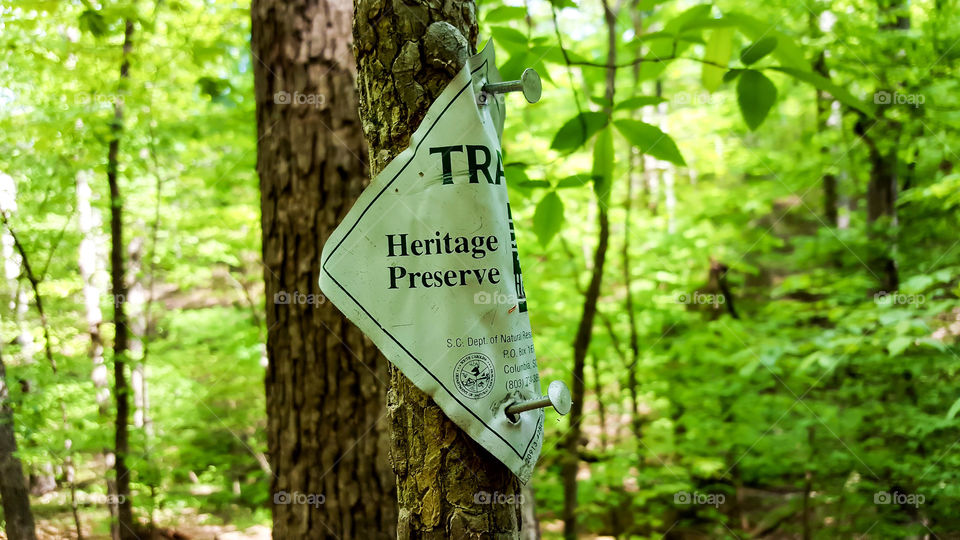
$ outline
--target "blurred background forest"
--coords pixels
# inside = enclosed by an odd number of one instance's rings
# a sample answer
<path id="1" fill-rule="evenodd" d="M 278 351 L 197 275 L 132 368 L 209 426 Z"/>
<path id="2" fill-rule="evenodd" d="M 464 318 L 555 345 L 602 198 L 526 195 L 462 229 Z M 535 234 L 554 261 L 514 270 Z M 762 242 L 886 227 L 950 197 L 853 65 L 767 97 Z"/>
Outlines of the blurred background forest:
<path id="1" fill-rule="evenodd" d="M 533 106 L 510 97 L 503 152 L 542 379 L 566 380 L 584 406 L 582 422 L 547 415 L 544 449 L 532 484 L 542 536 L 561 537 L 565 476 L 579 486 L 576 516 L 582 537 L 960 538 L 960 247 L 960 171 L 956 171 L 960 118 L 960 8 L 956 0 L 729 1 L 624 0 L 614 8 L 595 0 L 484 0 L 477 7 L 481 41 L 493 36 L 505 80 L 533 66 L 544 79 L 544 98 Z M 250 5 L 226 0 L 0 0 L 0 199 L 3 265 L 0 346 L 5 373 L 2 425 L 13 426 L 40 536 L 59 537 L 110 537 L 109 459 L 114 443 L 114 307 L 124 304 L 128 318 L 129 454 L 132 506 L 139 519 L 197 537 L 269 537 L 271 498 L 263 379 L 267 364 L 263 282 Z M 111 287 L 111 173 L 122 196 L 126 290 L 118 296 Z M 577 363 L 572 345 L 592 277 L 602 277 L 589 347 Z M 135 38 L 125 56 L 124 35 L 132 26 Z"/>

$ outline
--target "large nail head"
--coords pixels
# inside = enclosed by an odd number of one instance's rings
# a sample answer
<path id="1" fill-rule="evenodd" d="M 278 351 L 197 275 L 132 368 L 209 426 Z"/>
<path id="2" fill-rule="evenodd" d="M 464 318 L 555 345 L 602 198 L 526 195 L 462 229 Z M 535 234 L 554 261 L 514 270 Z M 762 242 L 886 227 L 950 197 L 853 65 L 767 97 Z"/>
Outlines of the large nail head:
<path id="1" fill-rule="evenodd" d="M 540 99 L 542 92 L 542 87 L 540 78 L 538 74 L 534 69 L 529 68 L 524 70 L 520 78 L 524 97 L 530 103 L 536 103 Z"/>
<path id="2" fill-rule="evenodd" d="M 570 411 L 572 403 L 570 392 L 566 384 L 559 380 L 554 380 L 548 387 L 548 396 L 553 407 L 561 415 L 565 415 Z"/>

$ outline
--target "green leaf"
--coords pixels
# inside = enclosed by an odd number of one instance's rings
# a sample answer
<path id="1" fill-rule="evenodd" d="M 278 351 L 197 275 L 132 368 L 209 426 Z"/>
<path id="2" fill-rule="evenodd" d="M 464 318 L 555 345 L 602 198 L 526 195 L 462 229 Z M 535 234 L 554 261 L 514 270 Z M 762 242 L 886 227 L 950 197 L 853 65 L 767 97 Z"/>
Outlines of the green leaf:
<path id="1" fill-rule="evenodd" d="M 543 246 L 547 246 L 552 238 L 556 235 L 563 223 L 564 209 L 562 201 L 555 191 L 550 191 L 543 197 L 537 205 L 533 219 L 533 228 L 538 240 Z"/>
<path id="2" fill-rule="evenodd" d="M 737 87 L 738 101 L 742 116 L 750 129 L 754 130 L 761 125 L 768 114 L 777 97 L 777 90 L 774 84 L 764 75 L 755 69 L 744 70 L 738 81 Z"/>
<path id="3" fill-rule="evenodd" d="M 769 36 L 761 39 L 746 47 L 741 51 L 740 56 L 741 61 L 746 65 L 750 65 L 758 61 L 773 51 L 777 46 L 778 41 L 776 37 Z"/>
<path id="4" fill-rule="evenodd" d="M 545 188 L 551 187 L 550 181 L 544 180 L 526 180 L 515 183 L 515 187 L 522 189 Z"/>
<path id="5" fill-rule="evenodd" d="M 682 166 L 687 164 L 672 138 L 657 127 L 640 121 L 632 120 L 618 120 L 613 123 L 623 136 L 632 144 L 650 156 Z"/>
<path id="6" fill-rule="evenodd" d="M 945 418 L 948 421 L 953 419 L 957 414 L 960 410 L 960 398 L 958 398 L 953 404 L 948 411 Z"/>
<path id="7" fill-rule="evenodd" d="M 590 96 L 590 100 L 594 103 L 602 107 L 609 107 L 613 104 L 604 96 Z"/>
<path id="8" fill-rule="evenodd" d="M 725 69 L 711 64 L 718 64 L 726 66 L 732 53 L 732 47 L 733 29 L 729 27 L 722 27 L 712 31 L 706 45 L 704 57 L 704 61 L 709 63 L 703 63 L 702 81 L 706 89 L 711 93 L 719 88 L 723 80 Z"/>
<path id="9" fill-rule="evenodd" d="M 88 31 L 93 35 L 97 37 L 103 36 L 107 32 L 108 26 L 103 15 L 99 12 L 92 9 L 87 9 L 80 15 L 79 20 L 80 28 Z"/>
<path id="10" fill-rule="evenodd" d="M 733 22 L 749 39 L 758 40 L 769 36 L 777 38 L 777 47 L 772 54 L 785 66 L 800 69 L 809 69 L 809 63 L 802 49 L 796 44 L 794 39 L 775 29 L 779 22 L 761 20 L 745 14 L 732 12 L 727 14 L 723 17 Z"/>
<path id="11" fill-rule="evenodd" d="M 501 46 L 511 46 L 509 45 L 524 47 L 528 45 L 527 37 L 521 32 L 513 28 L 501 26 L 491 26 L 490 29 L 491 34 L 496 43 Z"/>
<path id="12" fill-rule="evenodd" d="M 678 34 L 682 31 L 696 26 L 709 18 L 712 8 L 712 4 L 700 4 L 692 7 L 683 12 L 672 19 L 665 25 L 665 30 Z"/>
<path id="13" fill-rule="evenodd" d="M 723 75 L 723 82 L 726 83 L 734 80 L 745 70 L 741 69 L 731 69 Z"/>
<path id="14" fill-rule="evenodd" d="M 603 204 L 609 203 L 609 197 L 612 185 L 613 170 L 615 160 L 612 129 L 607 125 L 598 135 L 594 144 L 593 159 L 593 167 L 594 189 L 599 201 Z"/>
<path id="15" fill-rule="evenodd" d="M 830 93 L 835 99 L 848 106 L 856 109 L 870 116 L 875 116 L 875 111 L 873 106 L 856 98 L 845 89 L 835 84 L 828 79 L 816 73 L 806 70 L 780 66 L 769 68 L 771 69 L 785 73 L 799 80 L 810 84 L 816 88 Z"/>
<path id="16" fill-rule="evenodd" d="M 556 186 L 559 189 L 566 188 L 579 187 L 584 185 L 592 179 L 592 176 L 584 174 L 566 177 L 560 180 Z"/>
<path id="17" fill-rule="evenodd" d="M 900 336 L 890 341 L 887 346 L 889 356 L 894 357 L 899 355 L 909 346 L 915 341 L 912 337 Z"/>
<path id="18" fill-rule="evenodd" d="M 552 149 L 560 151 L 571 151 L 576 149 L 583 145 L 588 140 L 608 122 L 608 116 L 600 112 L 584 112 L 567 121 L 557 132 L 551 144 Z"/>
<path id="19" fill-rule="evenodd" d="M 501 5 L 486 13 L 485 20 L 486 22 L 491 23 L 502 22 L 514 20 L 521 20 L 525 18 L 527 14 L 526 8 L 518 6 L 511 6 Z"/>
<path id="20" fill-rule="evenodd" d="M 616 103 L 613 110 L 632 110 L 644 107 L 644 106 L 655 105 L 667 101 L 663 98 L 658 96 L 636 96 Z"/>

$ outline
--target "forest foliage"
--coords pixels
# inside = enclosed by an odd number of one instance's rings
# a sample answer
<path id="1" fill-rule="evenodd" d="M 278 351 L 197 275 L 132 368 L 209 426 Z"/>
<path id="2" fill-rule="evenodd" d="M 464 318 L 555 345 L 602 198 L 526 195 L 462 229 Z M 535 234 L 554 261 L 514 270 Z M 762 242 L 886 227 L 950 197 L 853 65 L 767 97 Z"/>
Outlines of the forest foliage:
<path id="1" fill-rule="evenodd" d="M 485 0 L 478 7 L 482 40 L 493 39 L 504 80 L 534 67 L 544 80 L 544 98 L 532 106 L 510 96 L 502 148 L 542 380 L 582 378 L 584 413 L 577 455 L 578 521 L 582 533 L 644 538 L 668 535 L 815 537 L 951 535 L 960 531 L 960 365 L 959 132 L 960 7 L 955 0 L 866 0 L 738 2 L 543 0 L 502 3 Z M 0 337 L 21 459 L 30 474 L 37 520 L 64 531 L 72 529 L 63 465 L 68 454 L 76 464 L 84 525 L 97 534 L 108 534 L 102 451 L 114 442 L 111 417 L 98 409 L 80 253 L 84 240 L 96 246 L 93 278 L 104 343 L 111 343 L 114 297 L 110 292 L 107 156 L 118 100 L 124 104 L 119 164 L 127 240 L 133 315 L 141 330 L 130 360 L 142 374 L 149 406 L 130 434 L 134 509 L 139 516 L 174 525 L 186 517 L 237 524 L 269 523 L 269 469 L 265 466 L 264 339 L 263 294 L 249 5 L 226 0 L 106 1 L 0 0 L 0 188 L 5 276 L 1 284 Z M 541 526 L 546 536 L 560 534 L 568 422 L 548 413 L 543 454 L 533 481 Z M 609 243 L 586 365 L 577 373 L 571 348 L 594 267 L 601 211 L 609 215 Z M 136 24 L 129 79 L 119 77 L 125 20 Z M 90 184 L 93 228 L 83 232 L 77 182 Z M 44 310 L 42 319 L 26 267 L 30 266 Z"/>

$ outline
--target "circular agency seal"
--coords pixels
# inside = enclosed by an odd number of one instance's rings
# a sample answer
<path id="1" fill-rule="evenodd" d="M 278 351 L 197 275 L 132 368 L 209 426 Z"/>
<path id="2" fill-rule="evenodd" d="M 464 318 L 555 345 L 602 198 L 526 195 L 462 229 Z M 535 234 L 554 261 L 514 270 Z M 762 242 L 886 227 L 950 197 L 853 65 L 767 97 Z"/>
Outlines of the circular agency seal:
<path id="1" fill-rule="evenodd" d="M 489 357 L 481 353 L 477 352 L 465 355 L 457 363 L 454 370 L 454 378 L 457 389 L 465 396 L 472 399 L 480 399 L 490 394 L 494 387 L 495 367 Z"/>

